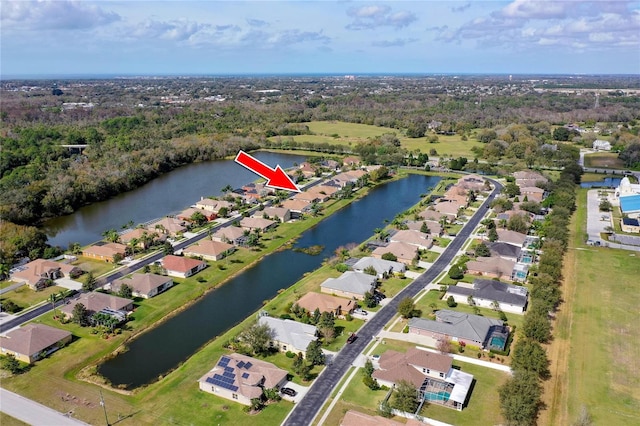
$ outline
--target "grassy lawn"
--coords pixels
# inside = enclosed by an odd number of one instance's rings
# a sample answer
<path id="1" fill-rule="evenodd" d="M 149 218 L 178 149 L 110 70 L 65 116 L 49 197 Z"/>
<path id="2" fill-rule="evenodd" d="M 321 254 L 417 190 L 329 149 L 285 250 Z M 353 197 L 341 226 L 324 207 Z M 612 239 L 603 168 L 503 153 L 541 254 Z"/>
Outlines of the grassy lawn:
<path id="1" fill-rule="evenodd" d="M 40 303 L 40 302 L 48 300 L 51 294 L 55 294 L 67 290 L 61 287 L 55 286 L 48 287 L 40 291 L 34 291 L 26 285 L 20 287 L 2 295 L 2 299 L 7 299 L 12 301 L 18 305 L 24 308 Z"/>
<path id="2" fill-rule="evenodd" d="M 427 251 L 425 254 L 421 255 L 421 259 L 426 262 L 431 263 L 435 262 L 440 255 L 440 253 L 432 251 Z"/>
<path id="3" fill-rule="evenodd" d="M 449 277 L 446 273 L 441 280 L 438 283 L 442 285 L 454 285 L 458 282 L 472 283 L 475 279 L 488 279 L 485 277 L 479 276 L 471 274 L 465 274 L 463 278 L 454 280 Z"/>
<path id="4" fill-rule="evenodd" d="M 436 244 L 440 247 L 446 248 L 451 242 L 452 240 L 449 238 L 439 237 L 435 237 L 433 241 L 438 243 Z"/>
<path id="5" fill-rule="evenodd" d="M 396 129 L 363 124 L 334 121 L 313 121 L 306 124 L 314 135 L 299 135 L 291 137 L 297 142 L 327 143 L 334 145 L 347 145 L 351 146 L 386 133 L 395 133 L 400 141 L 402 146 L 410 151 L 414 151 L 418 149 L 422 152 L 428 153 L 431 149 L 435 149 L 439 155 L 460 156 L 467 156 L 472 157 L 471 148 L 483 145 L 472 137 L 467 141 L 463 141 L 459 135 L 438 135 L 438 143 L 429 143 L 427 137 L 417 138 L 406 138 L 400 130 Z M 275 136 L 269 139 L 276 140 L 283 137 Z"/>
<path id="6" fill-rule="evenodd" d="M 4 413 L 5 412 L 0 412 L 0 424 L 3 426 L 20 426 L 24 425 L 27 426 L 28 424 L 21 421 Z"/>
<path id="7" fill-rule="evenodd" d="M 109 263 L 78 255 L 78 260 L 71 263 L 86 272 L 93 272 L 94 276 L 98 277 L 108 272 L 110 272 L 116 268 L 116 265 Z M 83 277 L 80 277 L 80 281 L 82 281 Z"/>
<path id="8" fill-rule="evenodd" d="M 379 286 L 379 290 L 383 293 L 388 297 L 393 297 L 412 282 L 413 280 L 406 278 L 402 279 L 397 277 L 392 277 L 381 282 L 383 283 Z"/>
<path id="9" fill-rule="evenodd" d="M 625 169 L 626 168 L 623 161 L 619 159 L 617 153 L 593 153 L 591 154 L 586 154 L 584 157 L 584 163 L 585 167 L 598 168 Z"/>
<path id="10" fill-rule="evenodd" d="M 0 281 L 0 289 L 3 289 L 12 285 L 16 284 L 16 282 L 7 280 L 3 281 Z"/>
<path id="11" fill-rule="evenodd" d="M 572 220 L 570 245 L 564 264 L 563 303 L 554 326 L 554 340 L 548 349 L 551 365 L 552 379 L 546 384 L 544 397 L 548 410 L 542 412 L 540 424 L 570 424 L 576 420 L 582 405 L 586 406 L 595 424 L 640 424 L 640 370 L 638 358 L 640 351 L 640 330 L 637 326 L 638 308 L 640 301 L 640 253 L 614 249 L 585 246 L 583 240 L 586 224 L 586 190 L 578 190 L 578 209 Z"/>

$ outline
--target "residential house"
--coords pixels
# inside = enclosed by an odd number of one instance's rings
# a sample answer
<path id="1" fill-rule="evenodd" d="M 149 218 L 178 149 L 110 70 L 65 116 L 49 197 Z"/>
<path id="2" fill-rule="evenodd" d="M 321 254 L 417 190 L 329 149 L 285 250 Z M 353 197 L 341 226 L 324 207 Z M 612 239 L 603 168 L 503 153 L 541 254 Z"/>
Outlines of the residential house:
<path id="1" fill-rule="evenodd" d="M 450 222 L 454 221 L 457 217 L 457 209 L 455 213 L 442 213 L 436 210 L 432 207 L 426 209 L 419 213 L 418 212 L 418 217 L 420 217 L 424 220 L 429 220 L 439 222 L 444 217 Z"/>
<path id="2" fill-rule="evenodd" d="M 282 207 L 266 207 L 262 213 L 268 216 L 273 219 L 278 219 L 281 223 L 288 222 L 291 218 L 291 213 L 289 209 Z M 261 212 L 256 212 L 256 215 L 260 213 Z"/>
<path id="3" fill-rule="evenodd" d="M 343 165 L 351 167 L 352 166 L 361 164 L 360 163 L 360 158 L 358 157 L 352 156 L 348 156 L 343 159 Z"/>
<path id="4" fill-rule="evenodd" d="M 337 174 L 332 179 L 337 182 L 342 188 L 348 183 L 356 184 L 359 178 L 367 174 L 365 170 L 353 170 L 345 172 Z"/>
<path id="5" fill-rule="evenodd" d="M 542 202 L 544 195 L 544 190 L 540 188 L 536 187 L 523 187 L 519 189 L 521 193 L 520 198 L 523 201 L 525 196 L 528 201 Z"/>
<path id="6" fill-rule="evenodd" d="M 611 149 L 611 145 L 609 141 L 597 139 L 593 142 L 592 146 L 594 150 L 603 151 L 610 151 Z"/>
<path id="7" fill-rule="evenodd" d="M 499 350 L 503 350 L 508 336 L 508 331 L 501 320 L 449 310 L 443 309 L 435 312 L 436 320 L 432 320 L 421 318 L 411 318 L 408 323 L 410 333 L 430 337 L 436 341 L 449 340 L 462 344 L 475 346 L 482 349 L 486 348 Z"/>
<path id="8" fill-rule="evenodd" d="M 433 245 L 433 239 L 427 234 L 423 233 L 419 231 L 409 230 L 399 230 L 391 235 L 389 238 L 389 242 L 400 242 L 415 246 L 420 249 L 429 250 Z"/>
<path id="9" fill-rule="evenodd" d="M 515 245 L 507 243 L 501 242 L 485 242 L 486 246 L 490 249 L 491 255 L 516 262 L 518 261 L 521 253 L 521 248 Z"/>
<path id="10" fill-rule="evenodd" d="M 527 235 L 518 232 L 505 229 L 497 229 L 498 239 L 497 241 L 502 242 L 508 243 L 514 245 L 518 247 L 522 247 L 525 242 Z"/>
<path id="11" fill-rule="evenodd" d="M 209 211 L 213 213 L 217 216 L 219 215 L 219 211 L 223 208 L 229 212 L 233 209 L 233 204 L 227 201 L 201 197 L 200 201 L 196 202 L 195 207 L 199 209 Z"/>
<path id="12" fill-rule="evenodd" d="M 236 245 L 244 245 L 246 240 L 245 232 L 242 228 L 234 226 L 226 226 L 226 227 L 219 229 L 211 235 L 212 241 L 216 241 L 227 242 Z"/>
<path id="13" fill-rule="evenodd" d="M 295 200 L 299 200 L 310 204 L 315 203 L 321 202 L 320 195 L 313 191 L 308 191 L 300 192 L 293 196 L 294 201 Z"/>
<path id="14" fill-rule="evenodd" d="M 332 170 L 334 171 L 339 169 L 340 165 L 337 161 L 328 159 L 330 160 L 322 160 L 320 164 L 324 167 L 330 170 Z"/>
<path id="15" fill-rule="evenodd" d="M 19 267 L 17 271 L 11 274 L 11 279 L 16 282 L 25 282 L 33 290 L 40 290 L 46 287 L 49 281 L 53 281 L 63 277 L 75 278 L 84 272 L 76 266 L 43 259 L 37 259 Z"/>
<path id="16" fill-rule="evenodd" d="M 115 292 L 119 292 L 122 285 L 127 285 L 131 287 L 133 296 L 148 299 L 153 297 L 159 294 L 173 286 L 173 280 L 166 276 L 149 273 L 133 273 L 130 277 L 126 277 L 113 281 L 110 286 L 111 291 Z"/>
<path id="17" fill-rule="evenodd" d="M 479 257 L 474 260 L 466 262 L 467 274 L 475 274 L 489 277 L 502 278 L 510 278 L 511 276 L 516 262 L 511 260 L 504 259 L 500 257 Z"/>
<path id="18" fill-rule="evenodd" d="M 208 266 L 205 262 L 194 259 L 172 255 L 167 255 L 162 260 L 162 267 L 166 270 L 168 275 L 175 277 L 186 278 L 196 274 Z"/>
<path id="19" fill-rule="evenodd" d="M 135 228 L 124 233 L 120 235 L 120 242 L 126 245 L 135 240 L 137 241 L 136 246 L 142 249 L 147 249 L 151 245 L 154 240 L 158 240 L 162 241 L 167 238 L 161 233 L 157 231 L 150 232 L 150 231 L 144 228 Z M 151 235 L 155 233 L 159 236 L 157 238 Z"/>
<path id="20" fill-rule="evenodd" d="M 186 231 L 187 227 L 184 220 L 180 220 L 175 218 L 166 217 L 160 220 L 150 223 L 147 227 L 148 230 L 173 237 Z"/>
<path id="21" fill-rule="evenodd" d="M 330 197 L 332 196 L 339 191 L 339 187 L 328 185 L 323 184 L 315 186 L 312 189 L 317 193 L 321 195 L 325 195 L 326 197 L 323 197 L 323 201 L 327 201 L 327 197 Z"/>
<path id="22" fill-rule="evenodd" d="M 245 194 L 249 193 L 256 194 L 258 198 L 267 196 L 275 193 L 274 189 L 266 186 L 264 182 L 260 183 L 249 183 L 243 186 L 242 190 Z"/>
<path id="23" fill-rule="evenodd" d="M 200 390 L 216 395 L 223 398 L 249 406 L 252 399 L 262 397 L 263 389 L 279 388 L 287 382 L 288 372 L 277 367 L 271 363 L 239 354 L 233 353 L 220 358 L 213 369 L 208 372 L 198 380 Z"/>
<path id="24" fill-rule="evenodd" d="M 17 360 L 30 364 L 64 346 L 72 340 L 72 335 L 70 332 L 42 324 L 31 323 L 7 332 L 5 336 L 0 336 L 0 351 L 5 356 L 10 354 L 14 355 Z"/>
<path id="25" fill-rule="evenodd" d="M 396 256 L 396 260 L 410 266 L 416 256 L 418 250 L 417 246 L 412 245 L 402 242 L 391 242 L 385 246 L 379 247 L 373 250 L 372 255 L 375 258 L 382 259 L 382 256 L 387 253 L 391 253 Z"/>
<path id="26" fill-rule="evenodd" d="M 353 271 L 347 271 L 337 278 L 327 278 L 321 285 L 321 292 L 354 299 L 363 300 L 366 292 L 373 292 L 377 284 L 377 280 L 376 276 L 370 275 L 365 273 Z"/>
<path id="27" fill-rule="evenodd" d="M 64 305 L 60 307 L 60 310 L 64 316 L 70 319 L 73 318 L 73 311 L 75 306 L 80 303 L 84 306 L 90 315 L 106 310 L 128 312 L 133 311 L 133 300 L 116 296 L 99 292 L 89 292 L 87 293 L 82 293 L 70 300 Z"/>
<path id="28" fill-rule="evenodd" d="M 179 220 L 192 221 L 193 214 L 200 213 L 205 217 L 207 221 L 212 221 L 218 216 L 214 213 L 208 210 L 204 210 L 197 208 L 192 208 L 190 207 L 177 214 L 176 216 Z"/>
<path id="29" fill-rule="evenodd" d="M 479 175 L 475 174 L 466 175 L 459 179 L 455 185 L 469 191 L 474 190 L 476 193 L 485 190 L 485 179 Z"/>
<path id="30" fill-rule="evenodd" d="M 494 302 L 498 302 L 499 307 L 502 311 L 522 314 L 525 310 L 527 306 L 527 298 L 528 292 L 525 287 L 508 284 L 493 280 L 476 279 L 471 285 L 462 283 L 458 283 L 458 285 L 449 287 L 444 297 L 445 300 L 451 295 L 457 303 L 468 304 L 468 299 L 470 295 L 473 299 L 475 305 L 493 309 Z"/>
<path id="31" fill-rule="evenodd" d="M 433 206 L 436 211 L 441 214 L 439 216 L 445 215 L 451 221 L 455 220 L 458 216 L 459 210 L 465 206 L 459 203 L 451 202 L 439 202 Z"/>
<path id="32" fill-rule="evenodd" d="M 352 266 L 353 270 L 360 272 L 364 272 L 365 269 L 372 268 L 376 271 L 378 278 L 385 278 L 392 274 L 404 273 L 406 270 L 406 265 L 400 262 L 391 261 L 370 257 L 364 257 L 357 260 Z"/>
<path id="33" fill-rule="evenodd" d="M 438 204 L 443 203 L 450 203 L 457 204 L 458 208 L 467 206 L 468 194 L 468 190 L 456 185 L 452 185 L 443 195 L 443 197 L 438 200 Z"/>
<path id="34" fill-rule="evenodd" d="M 127 246 L 117 243 L 109 243 L 99 242 L 91 246 L 84 248 L 82 252 L 83 256 L 104 261 L 109 263 L 113 263 L 119 258 L 125 258 Z"/>
<path id="35" fill-rule="evenodd" d="M 233 245 L 225 242 L 208 240 L 200 240 L 200 241 L 184 249 L 183 252 L 184 256 L 199 257 L 205 260 L 216 261 L 220 260 L 234 252 L 236 249 Z"/>
<path id="36" fill-rule="evenodd" d="M 458 410 L 463 410 L 474 376 L 452 368 L 452 358 L 448 355 L 422 350 L 415 348 L 411 348 L 405 353 L 389 350 L 382 354 L 379 360 L 380 369 L 374 371 L 372 375 L 381 385 L 392 387 L 402 380 L 409 382 L 415 386 L 420 398 L 424 399 L 430 403 L 441 405 Z"/>
<path id="37" fill-rule="evenodd" d="M 357 305 L 354 299 L 346 299 L 326 294 L 310 292 L 302 296 L 296 303 L 301 307 L 305 309 L 309 312 L 313 312 L 318 309 L 322 312 L 331 312 L 338 316 L 343 316 L 347 314 L 352 314 Z"/>
<path id="38" fill-rule="evenodd" d="M 516 185 L 521 188 L 526 187 L 536 187 L 538 182 L 544 183 L 548 183 L 548 178 L 537 172 L 529 170 L 520 171 L 513 173 L 515 180 Z"/>
<path id="39" fill-rule="evenodd" d="M 311 212 L 311 204 L 304 201 L 291 199 L 288 199 L 282 202 L 282 207 L 290 210 L 292 219 L 296 219 L 300 217 L 305 213 Z"/>
<path id="40" fill-rule="evenodd" d="M 265 232 L 272 228 L 276 226 L 277 222 L 259 217 L 247 217 L 240 220 L 240 225 L 243 229 L 251 231 L 255 230 L 259 230 L 261 232 Z"/>
<path id="41" fill-rule="evenodd" d="M 429 230 L 429 234 L 433 236 L 441 236 L 443 232 L 443 228 L 441 224 L 437 221 L 431 220 L 419 220 L 415 221 L 409 221 L 403 222 L 409 230 L 421 231 L 424 223 Z"/>
<path id="42" fill-rule="evenodd" d="M 309 324 L 305 324 L 288 319 L 283 319 L 266 316 L 261 316 L 257 322 L 261 325 L 265 325 L 269 326 L 273 333 L 270 343 L 270 347 L 277 347 L 280 351 L 285 352 L 302 353 L 306 358 L 306 349 L 311 342 L 317 340 L 317 330 L 315 326 Z"/>

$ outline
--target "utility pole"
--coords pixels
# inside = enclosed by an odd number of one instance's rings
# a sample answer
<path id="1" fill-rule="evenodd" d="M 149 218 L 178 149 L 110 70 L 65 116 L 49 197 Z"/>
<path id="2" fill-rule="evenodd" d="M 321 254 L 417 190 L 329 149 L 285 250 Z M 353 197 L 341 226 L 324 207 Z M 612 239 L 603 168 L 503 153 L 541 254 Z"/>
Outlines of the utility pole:
<path id="1" fill-rule="evenodd" d="M 110 426 L 110 424 L 107 416 L 106 405 L 104 401 L 103 395 L 101 389 L 100 392 L 100 404 L 103 408 L 105 417 L 106 425 L 109 426 Z"/>

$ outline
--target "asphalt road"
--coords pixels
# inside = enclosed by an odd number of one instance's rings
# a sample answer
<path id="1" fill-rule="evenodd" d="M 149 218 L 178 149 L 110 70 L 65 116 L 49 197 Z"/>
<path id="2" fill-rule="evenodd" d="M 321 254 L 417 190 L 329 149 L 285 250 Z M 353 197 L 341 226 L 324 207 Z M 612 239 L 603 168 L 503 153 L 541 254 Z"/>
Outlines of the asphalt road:
<path id="1" fill-rule="evenodd" d="M 396 313 L 399 302 L 406 297 L 414 297 L 428 284 L 436 278 L 452 260 L 484 216 L 488 205 L 502 189 L 502 185 L 496 181 L 490 180 L 495 186 L 494 190 L 445 250 L 428 270 L 404 289 L 385 306 L 358 331 L 358 337 L 353 343 L 345 345 L 332 362 L 315 381 L 303 399 L 297 403 L 289 416 L 284 422 L 283 426 L 301 426 L 310 424 L 329 396 L 334 388 L 346 373 L 359 354 L 363 352 L 366 347 L 371 341 L 393 317 Z"/>
<path id="2" fill-rule="evenodd" d="M 87 424 L 78 420 L 68 417 L 50 408 L 2 388 L 0 388 L 0 411 L 31 425 L 81 426 Z"/>

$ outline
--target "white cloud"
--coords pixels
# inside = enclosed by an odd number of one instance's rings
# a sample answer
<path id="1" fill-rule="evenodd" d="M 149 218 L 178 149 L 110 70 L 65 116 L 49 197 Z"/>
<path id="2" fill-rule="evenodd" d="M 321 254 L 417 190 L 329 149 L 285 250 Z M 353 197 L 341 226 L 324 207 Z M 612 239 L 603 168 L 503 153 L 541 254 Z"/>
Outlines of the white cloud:
<path id="1" fill-rule="evenodd" d="M 180 19 L 181 20 L 163 21 L 147 20 L 131 27 L 126 34 L 126 36 L 138 39 L 160 39 L 178 41 L 182 41 L 187 40 L 198 33 L 204 31 L 212 30 L 212 26 L 208 24 L 200 24 L 196 22 Z"/>
<path id="2" fill-rule="evenodd" d="M 98 6 L 78 1 L 3 1 L 2 6 L 1 22 L 4 28 L 20 30 L 81 30 L 94 28 L 110 24 L 121 20 L 121 16 L 114 12 L 105 10 Z"/>
<path id="3" fill-rule="evenodd" d="M 413 12 L 405 11 L 392 12 L 391 8 L 387 6 L 379 6 L 370 6 L 352 7 L 346 13 L 350 17 L 355 19 L 345 27 L 351 30 L 367 30 L 382 27 L 392 27 L 398 29 L 405 27 L 416 21 L 417 17 Z"/>

